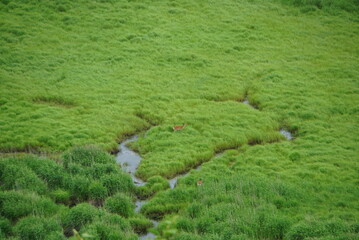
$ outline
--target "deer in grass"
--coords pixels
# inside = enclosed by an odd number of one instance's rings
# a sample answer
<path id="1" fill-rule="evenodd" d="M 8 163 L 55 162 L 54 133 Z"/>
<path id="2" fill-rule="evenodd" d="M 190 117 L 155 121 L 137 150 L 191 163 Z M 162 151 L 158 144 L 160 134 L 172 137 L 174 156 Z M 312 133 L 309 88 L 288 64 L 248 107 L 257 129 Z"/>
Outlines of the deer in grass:
<path id="1" fill-rule="evenodd" d="M 173 126 L 173 130 L 176 131 L 183 130 L 187 125 L 188 124 L 184 124 L 181 126 Z"/>

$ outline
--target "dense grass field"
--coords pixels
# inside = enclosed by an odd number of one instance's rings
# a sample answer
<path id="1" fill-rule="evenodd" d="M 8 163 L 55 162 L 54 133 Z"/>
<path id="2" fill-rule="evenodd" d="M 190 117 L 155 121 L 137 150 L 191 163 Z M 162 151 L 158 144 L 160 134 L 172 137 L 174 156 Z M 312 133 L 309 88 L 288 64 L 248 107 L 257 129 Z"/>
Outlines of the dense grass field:
<path id="1" fill-rule="evenodd" d="M 0 0 L 0 238 L 19 239 L 64 239 L 73 235 L 75 228 L 84 239 L 134 239 L 153 225 L 147 218 L 161 219 L 158 228 L 151 230 L 161 239 L 189 240 L 206 239 L 236 240 L 241 239 L 331 240 L 359 239 L 359 126 L 359 2 L 355 0 L 308 0 L 136 1 L 101 0 L 97 1 Z M 119 142 L 137 133 L 140 139 L 130 145 L 144 157 L 135 175 L 153 185 L 136 187 L 108 153 L 116 152 Z M 175 189 L 169 189 L 164 180 L 189 171 L 188 175 L 180 179 Z M 134 212 L 133 199 L 152 196 L 138 214 Z M 280 128 L 293 133 L 294 140 L 288 140 L 279 133 Z M 184 130 L 173 132 L 172 126 L 186 124 Z M 200 187 L 195 184 L 200 179 L 204 181 Z M 190 170 L 202 164 L 200 170 Z M 250 105 L 242 103 L 247 98 Z"/>

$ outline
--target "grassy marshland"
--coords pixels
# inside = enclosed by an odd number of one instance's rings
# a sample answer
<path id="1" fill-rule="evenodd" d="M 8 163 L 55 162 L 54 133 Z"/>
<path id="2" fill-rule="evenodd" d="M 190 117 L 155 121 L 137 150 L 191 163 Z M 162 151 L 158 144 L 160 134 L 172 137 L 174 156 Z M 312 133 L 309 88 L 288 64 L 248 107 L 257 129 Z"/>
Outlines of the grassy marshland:
<path id="1" fill-rule="evenodd" d="M 27 1 L 1 0 L 0 5 L 0 151 L 4 158 L 0 159 L 0 238 L 21 239 L 63 239 L 71 234 L 73 228 L 101 239 L 137 239 L 135 232 L 143 232 L 152 225 L 144 216 L 165 219 L 159 224 L 157 236 L 167 239 L 268 239 L 309 240 L 358 239 L 359 197 L 358 183 L 359 43 L 359 3 L 355 0 L 309 0 L 139 1 L 102 0 L 98 1 Z M 138 141 L 130 145 L 144 157 L 136 174 L 151 184 L 137 189 L 106 152 L 116 150 L 119 141 L 137 132 L 143 132 Z M 164 179 L 189 170 L 203 162 L 203 167 L 180 180 L 176 189 L 169 189 Z M 141 214 L 134 213 L 132 201 L 135 195 L 141 198 L 154 196 L 143 208 Z M 21 155 L 13 158 L 11 153 L 41 152 L 57 160 Z M 296 135 L 294 140 L 288 141 L 278 132 L 283 127 Z M 183 131 L 172 132 L 172 125 L 188 124 Z M 255 108 L 240 103 L 246 97 Z M 203 178 L 203 185 L 197 188 L 196 181 Z M 213 159 L 214 154 L 225 151 L 224 155 Z M 91 143 L 99 147 L 87 147 Z"/>

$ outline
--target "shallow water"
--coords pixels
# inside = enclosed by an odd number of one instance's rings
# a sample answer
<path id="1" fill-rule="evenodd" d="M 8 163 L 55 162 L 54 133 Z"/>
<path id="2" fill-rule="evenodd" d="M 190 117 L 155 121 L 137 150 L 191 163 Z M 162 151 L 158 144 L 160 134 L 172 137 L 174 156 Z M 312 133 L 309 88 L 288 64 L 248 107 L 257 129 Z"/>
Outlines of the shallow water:
<path id="1" fill-rule="evenodd" d="M 148 200 L 137 200 L 135 203 L 135 212 L 139 212 L 141 208 Z"/>
<path id="2" fill-rule="evenodd" d="M 280 133 L 285 136 L 287 140 L 292 140 L 293 138 L 292 134 L 288 131 L 283 129 L 280 129 Z"/>
<path id="3" fill-rule="evenodd" d="M 133 180 L 134 184 L 138 186 L 143 185 L 146 183 L 140 179 L 136 178 L 135 175 L 136 170 L 142 159 L 140 155 L 130 149 L 126 146 L 128 143 L 136 141 L 138 138 L 138 136 L 134 136 L 126 140 L 119 145 L 119 152 L 116 157 L 116 161 L 120 164 L 123 170 L 124 171 L 130 174 Z"/>
<path id="4" fill-rule="evenodd" d="M 117 155 L 116 156 L 116 160 L 121 166 L 123 171 L 124 171 L 130 174 L 133 181 L 136 186 L 142 186 L 146 184 L 147 183 L 140 179 L 135 176 L 135 173 L 142 159 L 140 155 L 127 147 L 126 145 L 131 142 L 137 141 L 138 137 L 139 136 L 134 136 L 126 140 L 119 145 L 119 151 Z M 135 203 L 135 212 L 139 212 L 141 208 L 147 201 L 148 200 L 137 200 Z M 141 235 L 139 239 L 153 239 L 157 237 L 152 233 L 146 233 L 145 235 Z M 158 221 L 151 220 L 155 228 L 158 224 Z"/>
<path id="5" fill-rule="evenodd" d="M 141 235 L 140 238 L 141 240 L 150 239 L 155 239 L 156 237 L 157 236 L 152 233 L 149 232 L 145 235 Z"/>
<path id="6" fill-rule="evenodd" d="M 178 181 L 179 178 L 187 176 L 190 172 L 192 170 L 189 170 L 189 171 L 183 174 L 179 175 L 178 175 L 175 177 L 169 180 L 168 181 L 169 184 L 171 189 L 173 189 L 176 185 Z M 197 170 L 196 171 L 201 169 L 202 165 L 200 165 L 193 170 Z M 218 155 L 214 156 L 217 157 L 217 156 Z"/>
<path id="7" fill-rule="evenodd" d="M 134 184 L 138 186 L 142 186 L 146 184 L 146 182 L 136 177 L 135 173 L 142 159 L 142 157 L 137 153 L 130 149 L 126 146 L 128 143 L 136 141 L 138 138 L 138 136 L 134 136 L 122 142 L 119 146 L 119 151 L 116 156 L 116 160 L 121 166 L 124 171 L 130 174 Z M 178 175 L 168 181 L 171 189 L 175 187 L 179 178 L 186 176 L 191 172 L 189 171 L 183 174 Z M 142 206 L 148 202 L 148 200 L 137 200 L 135 203 L 135 212 L 139 212 Z M 155 237 L 157 236 L 149 232 L 144 235 L 139 236 L 141 240 L 157 238 Z M 151 221 L 156 228 L 159 221 L 151 220 Z M 214 156 L 214 158 L 221 156 L 224 153 L 219 153 Z M 202 168 L 200 164 L 198 167 L 193 170 L 198 170 Z"/>

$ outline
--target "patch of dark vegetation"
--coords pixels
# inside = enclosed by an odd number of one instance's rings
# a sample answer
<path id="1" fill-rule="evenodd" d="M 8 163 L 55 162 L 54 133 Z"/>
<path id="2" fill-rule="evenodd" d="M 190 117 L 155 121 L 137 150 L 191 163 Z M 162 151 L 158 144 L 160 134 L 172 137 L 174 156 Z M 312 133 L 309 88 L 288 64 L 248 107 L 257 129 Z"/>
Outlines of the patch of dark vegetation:
<path id="1" fill-rule="evenodd" d="M 116 239 L 133 239 L 134 233 L 127 218 L 134 215 L 133 197 L 135 188 L 129 175 L 123 172 L 117 164 L 112 156 L 94 146 L 84 146 L 70 149 L 63 154 L 63 162 L 57 163 L 50 159 L 27 155 L 23 157 L 0 159 L 0 182 L 1 186 L 0 197 L 0 223 L 7 226 L 6 236 L 24 239 L 35 239 L 39 236 L 43 239 L 52 238 L 47 235 L 56 235 L 59 240 L 74 235 L 74 229 L 81 233 L 85 232 L 97 237 L 101 228 L 111 229 L 107 234 L 112 236 L 117 235 Z M 0 237 L 3 237 L 3 228 L 1 228 Z M 35 220 L 36 224 L 30 224 Z M 105 208 L 97 208 L 103 206 Z"/>
<path id="2" fill-rule="evenodd" d="M 33 102 L 43 104 L 55 105 L 56 106 L 68 108 L 76 106 L 76 102 L 74 100 L 63 98 L 65 97 L 59 96 L 37 96 L 37 97 L 32 98 Z"/>

